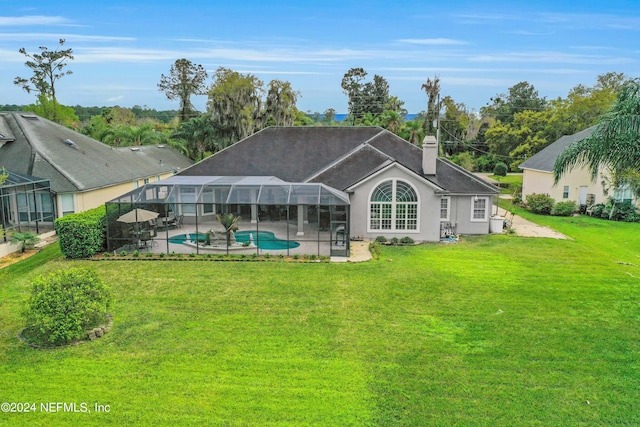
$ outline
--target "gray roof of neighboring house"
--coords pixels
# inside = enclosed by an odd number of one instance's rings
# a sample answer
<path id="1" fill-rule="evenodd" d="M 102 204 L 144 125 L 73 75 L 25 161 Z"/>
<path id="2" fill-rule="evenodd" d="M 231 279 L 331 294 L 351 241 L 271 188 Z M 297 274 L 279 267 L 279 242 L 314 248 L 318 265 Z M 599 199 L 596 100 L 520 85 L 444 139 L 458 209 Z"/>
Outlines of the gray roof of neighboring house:
<path id="1" fill-rule="evenodd" d="M 394 134 L 379 127 L 269 127 L 221 151 L 181 172 L 185 176 L 213 175 L 220 176 L 256 176 L 273 175 L 287 182 L 320 182 L 340 190 L 344 190 L 356 183 L 394 162 L 400 164 L 449 193 L 468 194 L 498 193 L 499 189 L 483 181 L 467 171 L 444 159 L 438 159 L 435 176 L 425 176 L 422 172 L 422 150 Z"/>
<path id="2" fill-rule="evenodd" d="M 174 150 L 160 146 L 147 146 L 114 148 L 60 125 L 32 114 L 19 112 L 0 112 L 0 134 L 11 140 L 0 147 L 0 165 L 17 173 L 50 179 L 52 191 L 57 193 L 85 191 L 168 173 L 188 167 L 194 162 Z"/>
<path id="3" fill-rule="evenodd" d="M 554 167 L 555 162 L 558 157 L 567 147 L 573 143 L 588 137 L 594 132 L 595 125 L 574 134 L 563 136 L 518 166 L 522 169 L 528 169 L 547 172 L 552 172 Z"/>

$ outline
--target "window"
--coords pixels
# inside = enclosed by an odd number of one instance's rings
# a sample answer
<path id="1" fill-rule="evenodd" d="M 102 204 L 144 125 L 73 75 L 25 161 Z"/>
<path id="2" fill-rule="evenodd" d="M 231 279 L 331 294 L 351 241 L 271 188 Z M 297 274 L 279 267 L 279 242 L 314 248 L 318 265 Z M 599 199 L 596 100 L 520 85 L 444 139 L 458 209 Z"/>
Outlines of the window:
<path id="1" fill-rule="evenodd" d="M 482 197 L 474 196 L 472 199 L 472 203 L 471 222 L 481 222 L 487 220 L 487 216 L 488 198 L 486 197 Z"/>
<path id="2" fill-rule="evenodd" d="M 569 197 L 569 186 L 564 186 L 563 189 L 563 199 L 568 199 Z"/>
<path id="3" fill-rule="evenodd" d="M 449 219 L 449 213 L 450 197 L 442 197 L 440 200 L 440 220 L 443 221 L 448 221 Z"/>
<path id="4" fill-rule="evenodd" d="M 74 195 L 72 194 L 61 194 L 60 199 L 61 200 L 62 216 L 73 213 L 75 212 Z"/>
<path id="5" fill-rule="evenodd" d="M 626 202 L 631 203 L 633 199 L 633 194 L 629 183 L 623 183 L 622 185 L 615 189 L 614 194 L 614 199 L 619 202 Z"/>
<path id="6" fill-rule="evenodd" d="M 180 187 L 180 193 L 181 213 L 188 216 L 194 216 L 196 213 L 196 204 L 195 206 L 196 198 L 196 191 L 195 187 L 185 187 Z"/>
<path id="7" fill-rule="evenodd" d="M 418 201 L 417 194 L 411 185 L 404 181 L 398 180 L 387 180 L 378 185 L 372 193 L 369 206 L 369 230 L 387 230 L 391 231 L 410 230 L 418 230 Z"/>
<path id="8" fill-rule="evenodd" d="M 150 181 L 149 178 L 144 178 L 144 181 L 143 181 L 146 186 L 147 183 L 148 185 Z"/>

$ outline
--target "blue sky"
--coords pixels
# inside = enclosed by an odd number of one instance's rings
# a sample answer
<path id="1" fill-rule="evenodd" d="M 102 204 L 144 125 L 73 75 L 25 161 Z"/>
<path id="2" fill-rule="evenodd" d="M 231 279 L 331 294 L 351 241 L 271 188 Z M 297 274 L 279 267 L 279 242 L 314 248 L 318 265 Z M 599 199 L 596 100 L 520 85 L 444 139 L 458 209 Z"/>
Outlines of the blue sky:
<path id="1" fill-rule="evenodd" d="M 377 73 L 389 81 L 391 94 L 403 100 L 410 113 L 426 109 L 426 96 L 420 87 L 429 77 L 440 76 L 442 96 L 449 96 L 476 112 L 493 96 L 524 80 L 534 85 L 541 97 L 564 97 L 577 83 L 593 87 L 599 74 L 614 71 L 640 78 L 640 8 L 636 1 L 532 1 L 486 2 L 375 1 L 213 1 L 110 1 L 106 2 L 38 1 L 22 2 L 0 0 L 0 104 L 28 104 L 36 99 L 13 84 L 15 76 L 31 77 L 19 48 L 35 53 L 41 45 L 57 50 L 59 37 L 66 39 L 66 47 L 73 48 L 75 59 L 67 67 L 74 72 L 57 83 L 58 100 L 67 105 L 100 106 L 147 106 L 158 109 L 178 109 L 177 102 L 169 100 L 156 88 L 162 74 L 167 74 L 175 59 L 186 58 L 205 67 L 211 75 L 220 66 L 255 75 L 266 83 L 273 79 L 288 80 L 299 93 L 298 108 L 304 111 L 347 110 L 347 100 L 339 85 L 344 74 L 352 67 L 363 67 L 371 78 Z M 206 96 L 193 97 L 195 106 L 204 111 Z"/>

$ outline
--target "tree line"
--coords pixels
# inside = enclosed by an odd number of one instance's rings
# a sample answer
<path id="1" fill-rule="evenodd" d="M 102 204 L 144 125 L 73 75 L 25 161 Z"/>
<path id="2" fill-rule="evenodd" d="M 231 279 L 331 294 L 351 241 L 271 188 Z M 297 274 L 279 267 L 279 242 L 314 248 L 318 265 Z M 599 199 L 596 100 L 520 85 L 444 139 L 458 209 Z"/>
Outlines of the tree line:
<path id="1" fill-rule="evenodd" d="M 55 82 L 73 73 L 66 68 L 74 53 L 60 39 L 58 51 L 41 47 L 39 53 L 20 52 L 27 57 L 26 66 L 33 73 L 29 78 L 15 77 L 14 83 L 30 93 L 36 92 L 36 102 L 28 106 L 5 105 L 3 109 L 24 109 L 75 129 L 105 143 L 117 146 L 165 143 L 195 160 L 200 160 L 268 126 L 380 126 L 419 146 L 426 135 L 438 135 L 442 154 L 471 171 L 492 171 L 498 162 L 506 163 L 513 172 L 519 164 L 562 136 L 574 133 L 597 123 L 613 107 L 617 94 L 631 80 L 622 73 L 612 72 L 598 76 L 593 86 L 576 85 L 566 96 L 548 100 L 540 95 L 532 84 L 523 81 L 492 97 L 478 114 L 470 112 L 465 105 L 442 93 L 439 76 L 430 77 L 416 90 L 424 91 L 426 108 L 408 121 L 404 102 L 390 92 L 390 86 L 384 77 L 377 74 L 371 77 L 364 68 L 352 68 L 343 75 L 341 87 L 347 99 L 348 117 L 343 121 L 335 121 L 336 111 L 330 108 L 321 113 L 300 111 L 296 104 L 300 95 L 287 80 L 272 80 L 266 83 L 255 76 L 220 67 L 210 77 L 203 66 L 184 58 L 176 60 L 167 74 L 161 74 L 157 87 L 167 98 L 178 102 L 178 110 L 160 111 L 138 106 L 132 108 L 63 106 L 56 101 Z M 190 99 L 194 96 L 207 96 L 206 112 L 197 111 Z"/>

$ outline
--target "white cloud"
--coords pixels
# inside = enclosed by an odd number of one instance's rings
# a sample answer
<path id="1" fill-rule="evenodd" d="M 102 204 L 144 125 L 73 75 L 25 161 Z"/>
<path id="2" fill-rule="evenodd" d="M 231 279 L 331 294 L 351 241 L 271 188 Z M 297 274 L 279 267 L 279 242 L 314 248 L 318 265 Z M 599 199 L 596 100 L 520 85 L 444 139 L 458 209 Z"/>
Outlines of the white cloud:
<path id="1" fill-rule="evenodd" d="M 135 41 L 136 39 L 132 37 L 111 36 L 91 35 L 70 34 L 52 33 L 0 33 L 0 40 L 19 41 L 34 40 L 38 41 L 47 39 L 56 40 L 63 39 L 67 42 L 97 42 L 120 41 Z"/>
<path id="2" fill-rule="evenodd" d="M 30 16 L 16 16 L 12 17 L 6 16 L 0 16 L 0 27 L 5 26 L 18 26 L 41 25 L 66 25 L 70 24 L 70 21 L 63 17 L 57 16 L 52 16 L 32 15 Z"/>
<path id="3" fill-rule="evenodd" d="M 484 62 L 488 63 L 497 62 L 524 63 L 551 63 L 580 64 L 587 65 L 592 64 L 601 65 L 605 64 L 610 65 L 623 64 L 631 62 L 631 59 L 623 57 L 609 57 L 594 55 L 579 55 L 548 51 L 541 52 L 521 52 L 493 54 L 484 54 L 471 57 L 467 59 L 472 62 Z"/>
<path id="4" fill-rule="evenodd" d="M 465 45 L 470 44 L 465 41 L 446 38 L 429 38 L 427 39 L 399 39 L 398 42 L 402 43 L 422 45 Z"/>

